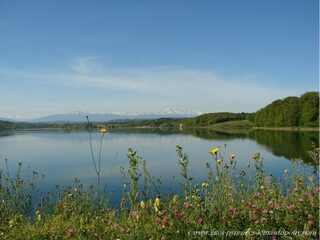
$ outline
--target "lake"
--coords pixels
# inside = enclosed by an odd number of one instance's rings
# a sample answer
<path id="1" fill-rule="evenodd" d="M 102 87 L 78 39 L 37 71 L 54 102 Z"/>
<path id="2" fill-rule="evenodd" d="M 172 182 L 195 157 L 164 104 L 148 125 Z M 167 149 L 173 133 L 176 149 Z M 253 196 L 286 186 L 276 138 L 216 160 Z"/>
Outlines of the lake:
<path id="1" fill-rule="evenodd" d="M 108 183 L 107 192 L 113 191 L 111 198 L 113 202 L 117 201 L 121 195 L 122 179 L 119 169 L 122 165 L 126 170 L 128 166 L 127 152 L 129 147 L 136 150 L 141 157 L 147 161 L 148 169 L 153 177 L 162 179 L 162 190 L 167 191 L 171 185 L 173 189 L 178 187 L 178 179 L 173 180 L 173 176 L 180 177 L 180 168 L 175 149 L 176 144 L 181 145 L 189 157 L 189 174 L 195 177 L 195 181 L 201 182 L 207 178 L 206 162 L 212 162 L 212 157 L 208 152 L 211 148 L 220 147 L 220 151 L 228 158 L 231 153 L 236 153 L 237 166 L 239 171 L 245 168 L 255 152 L 260 152 L 263 158 L 266 172 L 279 177 L 286 168 L 291 172 L 293 167 L 291 159 L 304 159 L 306 171 L 312 171 L 312 166 L 306 152 L 311 149 L 311 143 L 319 144 L 319 132 L 292 132 L 259 130 L 232 132 L 213 131 L 202 129 L 193 129 L 174 132 L 157 129 L 135 129 L 133 130 L 112 130 L 104 136 L 103 141 L 101 164 L 102 172 L 102 184 Z M 8 159 L 9 169 L 12 175 L 21 161 L 25 176 L 30 165 L 30 171 L 34 170 L 45 176 L 43 181 L 39 179 L 39 185 L 44 192 L 53 190 L 56 185 L 64 186 L 72 184 L 75 176 L 86 185 L 95 184 L 96 178 L 91 158 L 88 132 L 38 131 L 18 131 L 14 132 L 0 132 L 0 169 L 6 169 L 5 159 Z M 92 137 L 92 142 L 95 154 L 98 155 L 101 132 L 93 132 Z"/>

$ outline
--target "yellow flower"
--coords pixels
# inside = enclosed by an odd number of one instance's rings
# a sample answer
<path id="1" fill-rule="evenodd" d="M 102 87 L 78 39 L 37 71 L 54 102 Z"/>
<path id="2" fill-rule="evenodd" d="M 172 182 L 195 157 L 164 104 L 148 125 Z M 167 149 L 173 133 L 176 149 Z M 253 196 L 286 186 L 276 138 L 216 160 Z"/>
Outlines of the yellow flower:
<path id="1" fill-rule="evenodd" d="M 262 190 L 266 187 L 263 186 L 261 186 L 260 189 Z"/>
<path id="2" fill-rule="evenodd" d="M 202 185 L 203 188 L 205 188 L 209 187 L 209 184 L 207 182 L 203 182 Z"/>
<path id="3" fill-rule="evenodd" d="M 209 154 L 210 152 L 213 156 L 213 154 L 217 154 L 219 150 L 219 148 L 214 148 L 209 151 Z"/>
<path id="4" fill-rule="evenodd" d="M 105 132 L 106 134 L 107 130 L 106 128 L 102 128 L 101 127 L 100 132 L 104 134 Z"/>
<path id="5" fill-rule="evenodd" d="M 141 201 L 140 203 L 140 207 L 143 209 L 147 208 L 146 207 L 146 205 L 144 201 Z"/>
<path id="6" fill-rule="evenodd" d="M 253 229 L 249 228 L 245 231 L 245 236 L 247 236 L 251 235 L 251 230 Z"/>
<path id="7" fill-rule="evenodd" d="M 256 152 L 252 158 L 255 160 L 258 160 L 260 157 L 260 153 L 258 152 Z"/>
<path id="8" fill-rule="evenodd" d="M 219 164 L 221 164 L 222 161 L 220 160 L 215 161 Z"/>
<path id="9" fill-rule="evenodd" d="M 234 159 L 236 155 L 234 154 L 230 154 L 230 158 Z"/>
<path id="10" fill-rule="evenodd" d="M 157 197 L 155 200 L 154 204 L 154 208 L 156 212 L 159 212 L 161 210 L 162 204 L 161 199 Z"/>

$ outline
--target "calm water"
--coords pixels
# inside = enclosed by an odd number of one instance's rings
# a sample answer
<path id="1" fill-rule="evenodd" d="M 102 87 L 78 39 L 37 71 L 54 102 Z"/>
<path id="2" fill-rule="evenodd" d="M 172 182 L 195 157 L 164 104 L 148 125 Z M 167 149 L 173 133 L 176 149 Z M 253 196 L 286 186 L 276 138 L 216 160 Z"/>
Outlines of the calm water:
<path id="1" fill-rule="evenodd" d="M 228 133 L 204 130 L 197 130 L 178 132 L 169 132 L 157 130 L 136 130 L 132 131 L 112 131 L 107 133 L 103 139 L 102 160 L 102 183 L 109 182 L 108 190 L 115 190 L 111 199 L 117 199 L 121 193 L 116 189 L 121 189 L 121 175 L 119 170 L 120 166 L 128 167 L 126 154 L 129 147 L 135 149 L 143 159 L 147 160 L 148 167 L 152 176 L 162 179 L 162 187 L 165 191 L 169 185 L 177 186 L 178 179 L 173 182 L 172 177 L 179 177 L 179 167 L 175 149 L 176 144 L 182 145 L 189 157 L 190 163 L 190 174 L 195 177 L 195 181 L 203 181 L 206 177 L 206 163 L 212 161 L 208 151 L 214 147 L 221 147 L 222 152 L 226 151 L 226 157 L 231 153 L 236 153 L 237 165 L 239 170 L 243 169 L 251 159 L 252 155 L 256 152 L 261 152 L 264 159 L 266 171 L 276 176 L 280 176 L 284 169 L 292 169 L 292 163 L 290 159 L 297 158 L 304 159 L 307 167 L 307 171 L 312 169 L 305 151 L 310 149 L 311 143 L 319 144 L 319 137 L 318 132 L 286 132 L 257 130 L 248 132 Z M 90 153 L 88 132 L 35 131 L 22 132 L 0 133 L 0 170 L 5 168 L 4 158 L 8 158 L 10 172 L 14 172 L 18 162 L 22 162 L 26 173 L 28 166 L 33 170 L 45 175 L 45 180 L 40 184 L 45 191 L 54 189 L 55 185 L 65 186 L 73 183 L 74 177 L 78 177 L 85 185 L 95 184 L 95 174 Z M 93 146 L 97 156 L 100 136 L 98 132 L 93 134 Z"/>

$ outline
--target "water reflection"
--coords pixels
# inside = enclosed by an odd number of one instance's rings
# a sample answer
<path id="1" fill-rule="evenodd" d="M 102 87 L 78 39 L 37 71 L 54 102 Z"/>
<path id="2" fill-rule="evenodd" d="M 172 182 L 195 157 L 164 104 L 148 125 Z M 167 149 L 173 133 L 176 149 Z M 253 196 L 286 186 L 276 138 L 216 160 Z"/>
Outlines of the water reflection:
<path id="1" fill-rule="evenodd" d="M 108 133 L 103 140 L 102 157 L 102 182 L 109 183 L 110 188 L 114 189 L 113 201 L 118 202 L 121 192 L 122 177 L 119 170 L 120 166 L 128 167 L 127 151 L 129 147 L 135 149 L 147 162 L 151 175 L 157 178 L 161 177 L 164 191 L 171 185 L 177 188 L 180 172 L 175 148 L 177 144 L 183 146 L 190 159 L 189 172 L 199 182 L 206 180 L 207 175 L 206 164 L 212 161 L 212 157 L 208 154 L 208 150 L 214 147 L 220 147 L 227 157 L 231 153 L 236 153 L 237 166 L 239 171 L 243 170 L 251 159 L 254 152 L 259 151 L 265 160 L 265 171 L 276 176 L 281 176 L 284 169 L 292 170 L 292 165 L 289 159 L 296 158 L 301 158 L 308 162 L 306 151 L 310 150 L 312 142 L 319 144 L 319 138 L 318 133 L 308 132 L 288 132 L 266 131 L 261 130 L 233 132 L 210 131 L 203 129 L 193 129 L 174 132 L 162 129 L 129 129 L 125 130 L 114 130 Z M 33 170 L 45 175 L 45 189 L 49 191 L 56 185 L 69 185 L 73 183 L 74 177 L 78 177 L 83 183 L 95 185 L 96 178 L 91 159 L 88 132 L 39 131 L 20 131 L 18 132 L 8 132 L 0 134 L 0 169 L 5 169 L 4 159 L 8 157 L 10 171 L 15 171 L 18 162 L 23 162 L 23 167 L 29 166 Z M 98 132 L 93 134 L 93 147 L 97 152 L 101 134 Z M 176 176 L 176 182 L 172 184 L 172 176 Z M 107 176 L 111 169 L 111 176 Z"/>
<path id="2" fill-rule="evenodd" d="M 196 129 L 184 129 L 181 131 L 177 130 L 175 131 L 164 129 L 151 129 L 117 130 L 117 132 L 130 133 L 128 132 L 165 135 L 172 134 L 182 134 L 195 136 L 207 140 L 221 140 L 226 141 L 236 139 L 250 139 L 256 141 L 260 145 L 264 147 L 274 155 L 279 157 L 283 157 L 287 159 L 299 159 L 308 164 L 313 164 L 307 152 L 312 149 L 312 144 L 319 146 L 319 132 L 284 131 L 264 130 L 259 129 L 255 130 L 238 130 L 222 131 L 203 129 L 200 128 Z"/>

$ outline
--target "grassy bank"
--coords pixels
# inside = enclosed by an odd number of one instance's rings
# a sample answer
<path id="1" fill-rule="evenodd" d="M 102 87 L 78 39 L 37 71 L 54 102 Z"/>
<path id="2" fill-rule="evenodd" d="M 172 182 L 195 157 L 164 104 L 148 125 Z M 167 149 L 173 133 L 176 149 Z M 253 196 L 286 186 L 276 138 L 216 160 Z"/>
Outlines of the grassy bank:
<path id="1" fill-rule="evenodd" d="M 284 169 L 282 182 L 264 171 L 263 160 L 259 153 L 255 153 L 245 169 L 237 169 L 237 158 L 235 154 L 227 156 L 220 153 L 219 149 L 211 149 L 212 160 L 206 166 L 208 174 L 206 182 L 196 183 L 188 173 L 189 159 L 181 147 L 177 146 L 178 163 L 181 168 L 181 176 L 180 181 L 182 194 L 178 195 L 174 193 L 164 196 L 158 191 L 159 187 L 147 170 L 147 163 L 134 151 L 130 148 L 128 153 L 129 167 L 120 169 L 123 175 L 123 193 L 119 208 L 111 208 L 106 197 L 98 193 L 94 187 L 84 188 L 77 178 L 73 186 L 53 193 L 48 193 L 45 197 L 37 198 L 37 183 L 39 176 L 35 171 L 26 179 L 21 178 L 21 164 L 14 178 L 6 170 L 0 170 L 0 239 L 163 239 L 280 239 L 275 232 L 280 231 L 292 234 L 290 239 L 317 239 L 319 235 L 318 223 L 319 219 L 319 192 L 317 168 L 313 174 L 307 175 L 297 169 L 293 172 Z M 315 161 L 319 158 L 319 148 L 310 153 Z M 268 236 L 260 234 L 263 229 Z"/>
<path id="2" fill-rule="evenodd" d="M 303 128 L 297 127 L 253 127 L 253 129 L 261 129 L 265 130 L 282 131 L 300 131 L 304 132 L 302 131 L 318 132 L 320 129 L 318 128 L 314 128 L 308 127 L 310 128 L 302 127 Z"/>
<path id="3" fill-rule="evenodd" d="M 205 128 L 214 130 L 216 129 L 220 130 L 219 129 L 252 129 L 250 128 L 254 127 L 253 123 L 247 120 L 242 120 L 238 121 L 231 121 L 218 123 L 205 127 Z"/>

